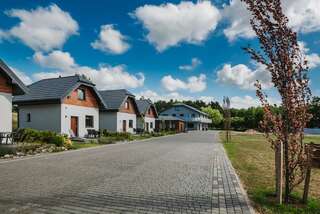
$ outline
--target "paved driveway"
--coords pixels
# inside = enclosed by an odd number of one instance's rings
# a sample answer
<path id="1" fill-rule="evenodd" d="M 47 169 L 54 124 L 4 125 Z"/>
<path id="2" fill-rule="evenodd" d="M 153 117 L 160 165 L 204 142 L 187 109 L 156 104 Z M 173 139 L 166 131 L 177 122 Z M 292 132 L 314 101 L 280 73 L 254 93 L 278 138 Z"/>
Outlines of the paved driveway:
<path id="1" fill-rule="evenodd" d="M 28 159 L 6 162 L 0 162 L 0 213 L 249 213 L 249 209 L 234 172 L 221 146 L 217 141 L 217 132 L 195 132 L 153 139 L 142 142 L 112 145 L 89 149 L 61 153 Z"/>

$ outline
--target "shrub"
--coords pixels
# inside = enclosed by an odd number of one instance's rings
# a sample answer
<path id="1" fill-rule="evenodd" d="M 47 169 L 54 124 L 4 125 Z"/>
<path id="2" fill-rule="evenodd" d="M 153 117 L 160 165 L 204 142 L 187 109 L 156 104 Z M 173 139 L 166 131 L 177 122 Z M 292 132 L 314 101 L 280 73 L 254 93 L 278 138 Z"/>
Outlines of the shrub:
<path id="1" fill-rule="evenodd" d="M 16 132 L 16 138 L 15 140 L 19 142 L 24 142 L 31 143 L 38 142 L 41 144 L 45 144 L 45 143 L 49 144 L 53 144 L 57 146 L 64 146 L 66 143 L 69 144 L 71 143 L 66 141 L 69 139 L 64 135 L 60 135 L 54 132 L 50 131 L 40 131 L 28 128 L 24 129 L 21 129 Z"/>
<path id="2" fill-rule="evenodd" d="M 115 142 L 114 138 L 108 137 L 102 137 L 98 139 L 98 143 L 101 144 L 114 144 L 116 141 Z"/>

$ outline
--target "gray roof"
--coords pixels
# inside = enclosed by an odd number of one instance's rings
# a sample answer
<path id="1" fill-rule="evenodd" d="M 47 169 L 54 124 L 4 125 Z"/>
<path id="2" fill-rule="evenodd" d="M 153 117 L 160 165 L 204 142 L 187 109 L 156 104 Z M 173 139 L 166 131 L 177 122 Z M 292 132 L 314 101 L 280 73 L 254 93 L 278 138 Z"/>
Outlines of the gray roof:
<path id="1" fill-rule="evenodd" d="M 180 118 L 172 116 L 169 115 L 169 116 L 160 115 L 157 119 L 157 120 L 168 121 L 183 121 L 184 123 L 184 120 Z"/>
<path id="2" fill-rule="evenodd" d="M 177 103 L 173 105 L 176 106 L 183 106 L 197 112 L 204 115 L 208 116 L 208 114 L 199 110 L 198 109 L 183 103 Z"/>
<path id="3" fill-rule="evenodd" d="M 29 93 L 25 95 L 19 96 L 14 97 L 14 104 L 33 103 L 42 103 L 59 102 L 67 96 L 68 94 L 81 85 L 84 85 L 93 88 L 101 103 L 103 107 L 106 107 L 105 103 L 104 103 L 94 85 L 91 81 L 82 76 L 76 75 L 72 76 L 62 77 L 48 79 L 44 79 L 34 83 L 28 86 L 29 90 Z"/>
<path id="4" fill-rule="evenodd" d="M 128 97 L 136 98 L 135 97 L 132 93 L 131 93 L 125 89 L 121 89 L 117 90 L 109 90 L 99 91 L 100 95 L 106 104 L 107 105 L 107 109 L 105 110 L 119 110 L 121 106 Z"/>
<path id="5" fill-rule="evenodd" d="M 10 79 L 13 86 L 13 95 L 21 95 L 27 93 L 28 93 L 28 89 L 16 74 L 0 59 L 0 70 Z"/>
<path id="6" fill-rule="evenodd" d="M 156 112 L 156 115 L 158 115 L 157 111 L 154 105 L 151 100 L 147 99 L 139 99 L 141 100 L 136 100 L 136 101 L 138 108 L 140 114 L 145 114 L 150 107 L 153 106 Z"/>

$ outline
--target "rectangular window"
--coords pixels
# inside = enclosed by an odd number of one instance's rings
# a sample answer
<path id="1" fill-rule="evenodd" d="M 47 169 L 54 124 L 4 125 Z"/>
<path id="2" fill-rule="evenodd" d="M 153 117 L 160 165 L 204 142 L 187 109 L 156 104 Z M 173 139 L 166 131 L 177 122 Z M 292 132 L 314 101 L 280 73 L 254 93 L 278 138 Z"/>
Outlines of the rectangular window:
<path id="1" fill-rule="evenodd" d="M 127 100 L 125 103 L 125 109 L 129 109 L 129 102 Z"/>
<path id="2" fill-rule="evenodd" d="M 150 128 L 153 129 L 153 124 L 154 123 L 150 122 Z"/>
<path id="3" fill-rule="evenodd" d="M 180 117 L 184 117 L 184 114 L 180 114 Z"/>
<path id="4" fill-rule="evenodd" d="M 133 120 L 129 120 L 129 128 L 133 128 Z"/>
<path id="5" fill-rule="evenodd" d="M 81 100 L 85 100 L 86 98 L 85 94 L 85 90 L 83 89 L 78 89 L 77 91 L 78 99 Z"/>
<path id="6" fill-rule="evenodd" d="M 29 112 L 27 115 L 27 122 L 31 122 L 31 114 Z"/>
<path id="7" fill-rule="evenodd" d="M 172 114 L 173 117 L 177 116 L 175 115 L 177 114 Z"/>
<path id="8" fill-rule="evenodd" d="M 92 116 L 86 116 L 85 119 L 85 124 L 86 128 L 93 128 L 94 126 L 94 117 Z"/>

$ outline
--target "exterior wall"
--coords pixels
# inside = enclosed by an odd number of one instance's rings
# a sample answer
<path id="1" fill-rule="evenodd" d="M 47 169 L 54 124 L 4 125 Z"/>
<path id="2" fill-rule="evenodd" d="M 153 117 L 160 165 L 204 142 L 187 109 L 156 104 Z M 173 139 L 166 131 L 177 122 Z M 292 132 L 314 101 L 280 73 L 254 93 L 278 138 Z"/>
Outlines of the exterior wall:
<path id="1" fill-rule="evenodd" d="M 72 131 L 71 130 L 71 116 L 78 117 L 78 133 L 79 137 L 86 137 L 88 131 L 86 130 L 90 129 L 99 130 L 99 108 L 81 106 L 65 104 L 61 104 L 61 133 L 70 135 L 71 136 Z M 85 117 L 87 116 L 93 116 L 94 120 L 94 127 L 88 127 L 87 129 L 85 122 Z"/>
<path id="2" fill-rule="evenodd" d="M 99 121 L 100 129 L 105 129 L 111 132 L 116 132 L 118 131 L 117 122 L 117 112 L 107 112 L 103 111 L 105 112 L 100 112 L 100 116 Z"/>
<path id="3" fill-rule="evenodd" d="M 63 101 L 64 104 L 68 104 L 78 106 L 89 107 L 98 108 L 99 106 L 96 96 L 92 88 L 85 86 L 80 86 L 80 87 L 71 92 Z M 77 90 L 79 89 L 83 89 L 85 92 L 85 100 L 79 100 L 78 97 Z"/>
<path id="4" fill-rule="evenodd" d="M 136 107 L 134 103 L 135 102 L 133 98 L 129 97 L 122 105 L 120 108 L 119 112 L 131 114 L 139 115 L 138 109 Z M 129 107 L 127 110 L 125 107 L 125 102 L 128 102 L 129 103 Z"/>
<path id="5" fill-rule="evenodd" d="M 0 73 L 0 92 L 12 94 L 13 90 L 12 87 L 13 86 L 8 83 L 8 79 L 5 77 L 3 73 Z"/>
<path id="6" fill-rule="evenodd" d="M 156 123 L 156 130 L 159 131 L 164 131 L 162 130 L 169 131 L 175 131 L 179 133 L 180 132 L 184 132 L 185 130 L 185 122 L 178 120 L 164 120 L 166 121 L 157 120 Z"/>
<path id="7" fill-rule="evenodd" d="M 152 105 L 146 113 L 145 116 L 151 118 L 156 118 L 156 112 L 154 107 Z"/>
<path id="8" fill-rule="evenodd" d="M 137 128 L 141 129 L 144 128 L 146 132 L 147 128 L 146 130 L 146 123 L 148 123 L 149 125 L 149 132 L 154 132 L 156 128 L 156 119 L 153 117 L 145 117 L 144 120 L 144 122 L 141 117 L 138 117 L 137 120 Z M 150 129 L 150 123 L 154 124 L 152 125 L 152 129 L 151 127 Z"/>
<path id="9" fill-rule="evenodd" d="M 134 129 L 135 130 L 136 129 L 137 119 L 136 114 L 129 113 L 117 112 L 117 132 L 123 132 L 123 126 L 122 128 L 123 123 L 123 119 L 124 120 L 128 121 L 126 122 L 127 128 L 127 132 L 131 133 L 135 133 Z M 133 120 L 133 127 L 131 128 L 129 128 L 129 120 Z"/>
<path id="10" fill-rule="evenodd" d="M 6 93 L 0 92 L 0 132 L 11 132 L 12 130 L 12 94 L 10 93 Z"/>
<path id="11" fill-rule="evenodd" d="M 208 123 L 211 123 L 210 119 L 206 118 L 208 117 L 184 106 L 174 106 L 161 113 L 161 115 L 165 115 L 174 116 L 183 119 L 185 122 L 186 120 L 186 129 L 189 130 L 206 130 Z M 192 124 L 191 126 L 189 125 Z"/>
<path id="12" fill-rule="evenodd" d="M 31 105 L 19 106 L 19 118 L 18 116 L 19 124 L 19 128 L 30 128 L 40 130 L 47 130 L 57 132 L 57 133 L 61 133 L 61 105 L 59 104 L 51 104 L 49 105 Z M 31 122 L 27 122 L 28 115 L 29 113 L 31 117 Z"/>

